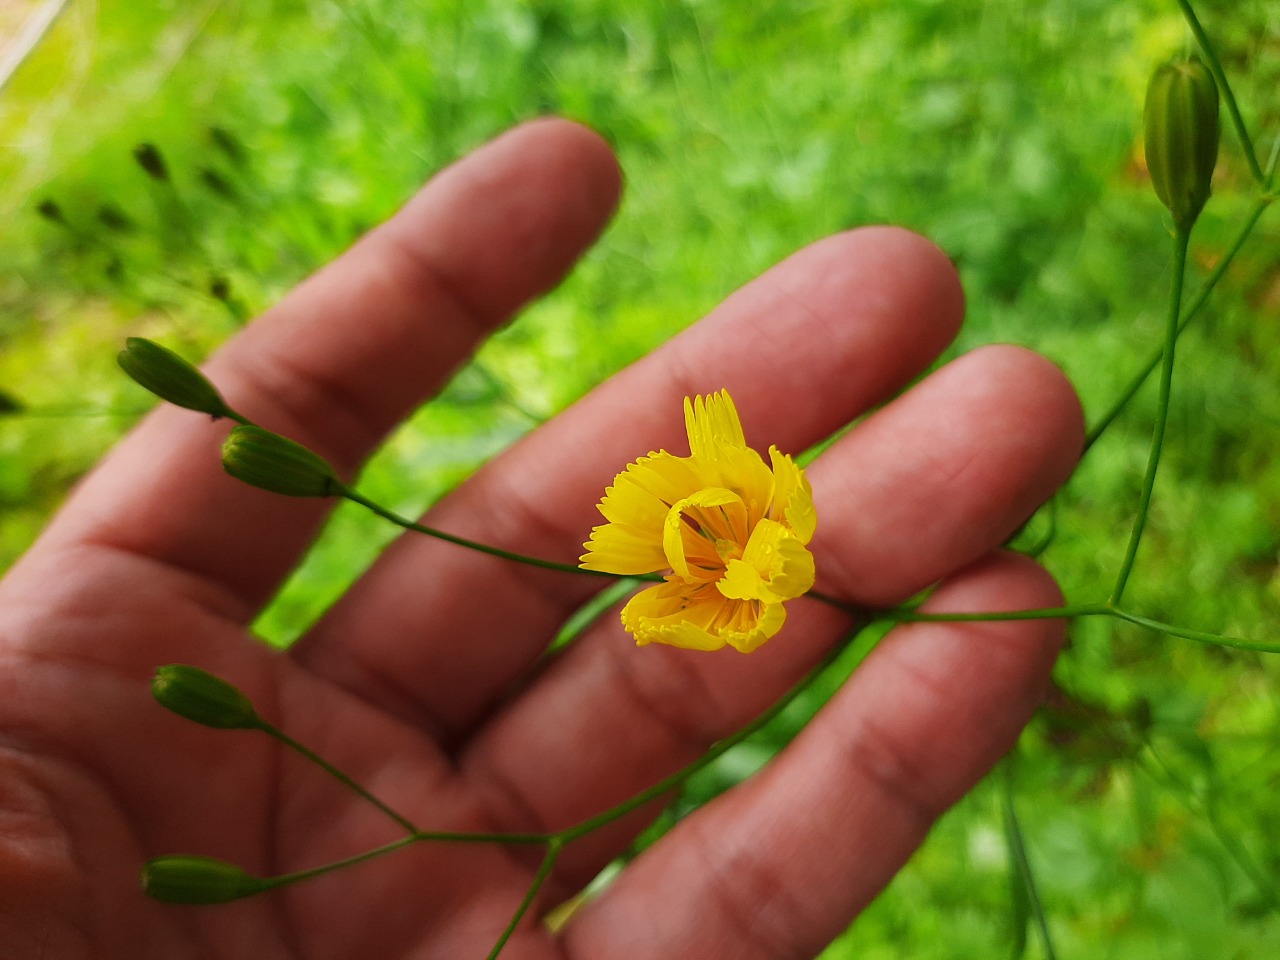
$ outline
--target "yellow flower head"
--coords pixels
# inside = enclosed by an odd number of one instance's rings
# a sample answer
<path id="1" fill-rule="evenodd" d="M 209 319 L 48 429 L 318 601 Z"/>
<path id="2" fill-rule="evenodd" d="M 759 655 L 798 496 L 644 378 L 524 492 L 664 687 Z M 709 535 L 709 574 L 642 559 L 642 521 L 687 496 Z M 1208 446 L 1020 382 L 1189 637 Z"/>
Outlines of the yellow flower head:
<path id="1" fill-rule="evenodd" d="M 747 447 L 738 414 L 727 390 L 714 395 L 684 400 L 690 455 L 684 458 L 661 451 L 639 459 L 618 475 L 597 507 L 608 522 L 593 529 L 580 565 L 585 568 L 627 576 L 667 571 L 664 582 L 637 593 L 622 611 L 622 623 L 641 645 L 656 642 L 694 649 L 715 650 L 727 644 L 742 652 L 751 652 L 779 631 L 785 619 L 784 601 L 805 594 L 814 584 L 814 559 L 807 547 L 816 527 L 811 487 L 794 460 L 770 446 L 768 466 L 757 452 Z"/>

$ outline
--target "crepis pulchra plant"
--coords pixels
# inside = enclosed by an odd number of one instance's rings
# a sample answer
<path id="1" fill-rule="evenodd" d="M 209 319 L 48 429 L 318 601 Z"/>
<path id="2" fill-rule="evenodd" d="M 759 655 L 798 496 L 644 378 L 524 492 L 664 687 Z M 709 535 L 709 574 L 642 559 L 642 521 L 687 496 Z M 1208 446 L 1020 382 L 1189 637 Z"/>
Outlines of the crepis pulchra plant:
<path id="1" fill-rule="evenodd" d="M 870 612 L 812 592 L 807 595 L 860 614 L 864 626 L 877 622 L 1014 620 L 1053 617 L 1108 617 L 1190 640 L 1266 652 L 1280 652 L 1280 646 L 1162 623 L 1123 607 L 1124 594 L 1147 520 L 1167 422 L 1176 340 L 1225 271 L 1225 262 L 1207 280 L 1198 300 L 1184 312 L 1182 294 L 1188 235 L 1209 198 L 1220 141 L 1220 88 L 1215 69 L 1196 56 L 1160 66 L 1151 78 L 1145 102 L 1144 142 L 1153 188 L 1171 216 L 1174 229 L 1174 271 L 1164 343 L 1088 439 L 1091 446 L 1157 367 L 1160 371 L 1160 397 L 1147 466 L 1126 552 L 1107 598 L 1046 609 L 966 614 L 925 614 L 912 605 Z M 258 894 L 421 842 L 481 841 L 541 845 L 546 856 L 532 888 L 490 956 L 496 957 L 565 845 L 665 794 L 767 723 L 832 662 L 827 659 L 788 696 L 739 733 L 720 742 L 698 761 L 613 808 L 556 833 L 514 836 L 446 833 L 421 829 L 336 768 L 264 720 L 247 696 L 229 683 L 190 665 L 161 667 L 152 688 L 157 701 L 180 716 L 212 728 L 257 731 L 273 737 L 318 765 L 393 819 L 405 832 L 401 839 L 358 856 L 297 873 L 267 878 L 254 877 L 235 865 L 205 857 L 173 855 L 153 859 L 143 869 L 143 888 L 154 898 L 180 904 L 221 903 Z M 344 498 L 403 528 L 513 561 L 571 573 L 664 581 L 651 570 L 620 574 L 516 554 L 436 530 L 399 516 L 360 493 L 315 452 L 252 422 L 232 408 L 209 380 L 184 358 L 150 341 L 131 339 L 119 359 L 127 375 L 168 403 L 235 423 L 223 449 L 223 467 L 235 478 L 281 495 Z M 734 589 L 771 590 L 766 574 L 736 565 Z M 1262 195 L 1257 215 L 1269 204 L 1274 167 L 1264 172 L 1246 145 L 1251 167 L 1258 171 Z M 724 508 L 730 501 L 696 502 L 687 509 Z M 726 570 L 746 556 L 746 536 L 740 554 L 724 559 Z M 792 535 L 799 521 L 770 519 Z M 1254 215 L 1243 232 L 1241 242 L 1258 218 Z M 1217 66 L 1208 45 L 1205 55 Z M 1241 124 L 1241 142 L 1249 143 Z"/>

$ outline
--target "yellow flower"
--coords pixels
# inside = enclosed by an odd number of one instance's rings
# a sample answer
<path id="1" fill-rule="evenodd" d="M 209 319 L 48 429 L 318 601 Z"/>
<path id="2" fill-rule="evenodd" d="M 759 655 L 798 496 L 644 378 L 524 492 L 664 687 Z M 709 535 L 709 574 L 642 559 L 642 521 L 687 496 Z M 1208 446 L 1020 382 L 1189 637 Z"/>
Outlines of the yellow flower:
<path id="1" fill-rule="evenodd" d="M 742 652 L 751 652 L 779 631 L 785 620 L 784 602 L 808 592 L 815 580 L 814 558 L 807 548 L 816 526 L 811 487 L 794 460 L 770 446 L 768 466 L 757 452 L 747 447 L 738 414 L 727 390 L 714 395 L 685 400 L 684 409 L 691 456 L 681 457 L 662 451 L 638 459 L 617 476 L 598 506 L 607 522 L 593 529 L 580 563 L 583 568 L 632 576 L 667 571 L 664 582 L 639 592 L 622 611 L 622 623 L 641 645 L 656 642 L 694 649 L 715 650 L 727 644 Z"/>

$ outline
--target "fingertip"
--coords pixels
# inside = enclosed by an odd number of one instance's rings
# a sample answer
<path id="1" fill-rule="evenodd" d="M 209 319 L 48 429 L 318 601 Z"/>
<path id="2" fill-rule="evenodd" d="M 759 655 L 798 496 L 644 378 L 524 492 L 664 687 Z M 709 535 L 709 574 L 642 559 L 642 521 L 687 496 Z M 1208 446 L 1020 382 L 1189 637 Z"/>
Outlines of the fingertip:
<path id="1" fill-rule="evenodd" d="M 506 318 L 531 298 L 554 288 L 605 227 L 618 206 L 622 184 L 621 170 L 612 149 L 598 133 L 576 122 L 548 116 L 529 121 L 503 133 L 434 177 L 386 227 L 399 246 L 412 252 L 415 259 L 434 264 L 454 291 L 466 291 L 466 304 L 475 315 L 490 322 Z M 450 223 L 448 233 L 423 229 L 423 223 Z"/>
<path id="2" fill-rule="evenodd" d="M 916 232 L 896 225 L 871 225 L 850 230 L 845 234 L 859 245 L 862 256 L 873 256 L 881 261 L 880 267 L 885 275 L 895 280 L 901 288 L 915 291 L 931 305 L 937 321 L 947 327 L 953 337 L 958 331 L 963 319 L 965 301 L 962 283 L 954 262 L 935 242 Z"/>
<path id="3" fill-rule="evenodd" d="M 949 257 L 928 238 L 905 228 L 889 225 L 874 225 L 855 228 L 822 240 L 797 256 L 813 257 L 817 269 L 845 285 L 840 291 L 849 313 L 862 327 L 884 330 L 886 336 L 907 326 L 920 342 L 919 355 L 933 358 L 952 342 L 962 326 L 966 302 L 959 276 Z"/>
<path id="4" fill-rule="evenodd" d="M 549 174 L 566 173 L 573 175 L 579 200 L 589 217 L 599 219 L 603 213 L 605 220 L 615 211 L 622 192 L 623 174 L 614 149 L 601 133 L 579 122 L 556 116 L 544 116 L 526 122 L 502 134 L 492 142 L 537 159 Z"/>

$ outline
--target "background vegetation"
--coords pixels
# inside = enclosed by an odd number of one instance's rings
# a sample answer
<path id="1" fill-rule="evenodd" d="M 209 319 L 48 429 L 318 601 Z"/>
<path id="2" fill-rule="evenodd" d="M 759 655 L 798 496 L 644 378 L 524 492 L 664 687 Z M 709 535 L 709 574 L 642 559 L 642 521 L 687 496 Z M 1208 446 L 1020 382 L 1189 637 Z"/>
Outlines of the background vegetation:
<path id="1" fill-rule="evenodd" d="M 758 5 L 726 0 L 76 0 L 0 92 L 0 471 L 0 569 L 22 552 L 72 483 L 150 402 L 114 368 L 125 335 L 148 335 L 197 358 L 396 208 L 433 170 L 520 119 L 552 111 L 592 124 L 616 145 L 629 185 L 619 219 L 571 280 L 492 342 L 439 401 L 422 411 L 371 466 L 361 486 L 402 513 L 420 509 L 521 432 L 693 320 L 738 285 L 810 240 L 859 223 L 894 221 L 933 236 L 961 266 L 971 318 L 956 350 L 999 339 L 1030 344 L 1065 367 L 1095 419 L 1159 342 L 1168 269 L 1166 218 L 1147 184 L 1139 143 L 1142 91 L 1154 65 L 1190 44 L 1173 0 L 792 0 Z M 1058 957 L 1268 958 L 1280 955 L 1278 662 L 1092 620 L 1074 624 L 1051 699 L 1005 768 L 944 819 L 913 863 L 826 957 L 1044 957 L 1011 862 L 1006 802 L 1012 798 Z M 1181 348 L 1171 425 L 1153 516 L 1128 596 L 1136 611 L 1204 630 L 1272 640 L 1280 609 L 1280 460 L 1280 220 L 1265 217 Z M 1155 403 L 1146 390 L 1093 450 L 1057 508 L 1057 536 L 1044 556 L 1074 601 L 1102 600 L 1120 559 L 1141 476 Z M 1206 0 L 1198 5 L 1264 156 L 1280 127 L 1280 10 L 1268 0 Z M 287 644 L 395 532 L 343 508 L 314 554 L 258 625 L 267 639 Z M 1191 289 L 1221 258 L 1253 198 L 1246 167 L 1228 128 L 1213 197 L 1193 237 Z M 737 749 L 689 787 L 688 805 L 754 769 L 816 703 L 805 704 L 759 742 Z M 149 177 L 133 156 L 143 142 L 157 147 L 170 179 Z"/>

